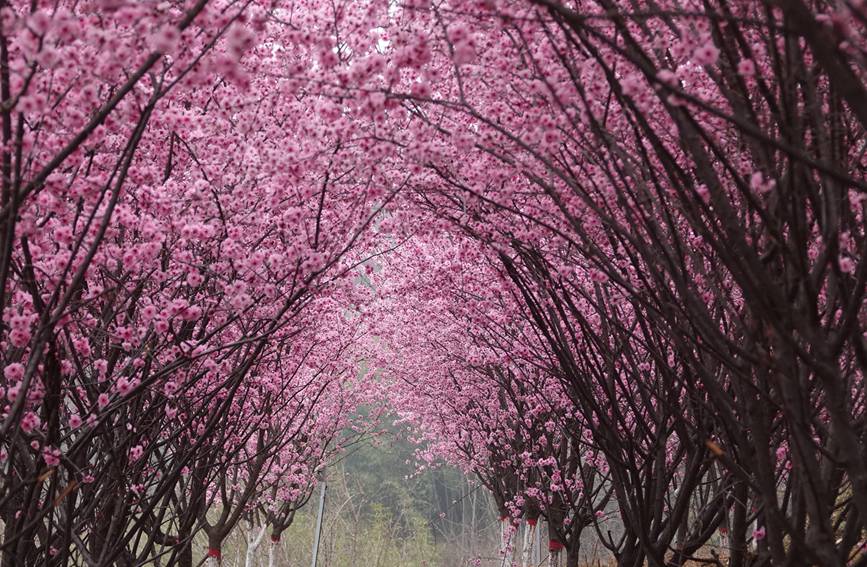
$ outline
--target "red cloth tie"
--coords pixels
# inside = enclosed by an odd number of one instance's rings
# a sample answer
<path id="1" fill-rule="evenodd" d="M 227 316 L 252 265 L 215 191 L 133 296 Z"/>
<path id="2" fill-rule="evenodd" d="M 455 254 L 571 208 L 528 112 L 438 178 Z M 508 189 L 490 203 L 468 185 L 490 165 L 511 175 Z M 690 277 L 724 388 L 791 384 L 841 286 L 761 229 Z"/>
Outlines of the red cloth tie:
<path id="1" fill-rule="evenodd" d="M 558 540 L 552 539 L 549 542 L 549 552 L 558 552 L 564 549 L 564 544 Z"/>

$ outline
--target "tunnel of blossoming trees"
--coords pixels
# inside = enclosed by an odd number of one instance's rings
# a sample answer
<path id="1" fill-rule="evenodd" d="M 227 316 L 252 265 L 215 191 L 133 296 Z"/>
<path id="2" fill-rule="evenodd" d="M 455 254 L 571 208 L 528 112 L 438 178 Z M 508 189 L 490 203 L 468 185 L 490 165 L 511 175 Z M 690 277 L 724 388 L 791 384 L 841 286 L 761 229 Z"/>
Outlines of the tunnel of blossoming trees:
<path id="1" fill-rule="evenodd" d="M 6 0 L 0 2 L 0 397 L 0 566 L 241 565 L 225 553 L 226 542 L 244 526 L 255 526 L 273 552 L 299 512 L 316 507 L 318 485 L 350 446 L 378 433 L 385 411 L 411 428 L 418 467 L 454 466 L 488 493 L 500 519 L 501 549 L 490 565 L 587 565 L 591 538 L 599 566 L 867 566 L 867 340 L 865 207 L 867 200 L 867 1 L 853 0 Z M 267 552 L 246 564 L 286 565 Z M 531 558 L 527 542 L 542 538 L 542 557 Z"/>

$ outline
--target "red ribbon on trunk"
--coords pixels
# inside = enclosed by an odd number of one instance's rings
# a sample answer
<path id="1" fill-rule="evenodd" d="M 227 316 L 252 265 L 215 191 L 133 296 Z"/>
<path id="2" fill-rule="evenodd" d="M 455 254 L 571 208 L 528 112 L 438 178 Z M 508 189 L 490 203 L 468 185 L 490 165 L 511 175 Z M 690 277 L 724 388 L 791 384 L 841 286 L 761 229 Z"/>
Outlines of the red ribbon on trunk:
<path id="1" fill-rule="evenodd" d="M 221 557 L 221 552 L 219 549 L 209 548 L 207 554 L 208 557 L 212 557 L 218 559 L 222 558 Z"/>
<path id="2" fill-rule="evenodd" d="M 564 544 L 558 540 L 552 539 L 549 542 L 549 552 L 558 552 L 564 549 Z"/>

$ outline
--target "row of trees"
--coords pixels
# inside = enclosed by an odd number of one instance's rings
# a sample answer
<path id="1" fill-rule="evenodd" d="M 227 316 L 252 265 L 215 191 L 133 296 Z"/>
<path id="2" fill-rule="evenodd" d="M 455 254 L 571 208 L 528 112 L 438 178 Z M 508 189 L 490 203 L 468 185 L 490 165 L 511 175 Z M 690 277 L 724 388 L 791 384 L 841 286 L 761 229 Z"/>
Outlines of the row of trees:
<path id="1" fill-rule="evenodd" d="M 477 474 L 495 495 L 505 517 L 532 522 L 541 514 L 550 521 L 552 558 L 565 553 L 567 565 L 578 565 L 582 530 L 593 530 L 621 566 L 680 565 L 694 558 L 726 565 L 860 565 L 867 562 L 864 533 L 867 504 L 864 388 L 865 352 L 864 265 L 865 113 L 863 5 L 845 2 L 558 2 L 459 3 L 416 14 L 416 29 L 448 28 L 434 61 L 441 79 L 423 96 L 408 94 L 404 100 L 420 134 L 404 155 L 421 163 L 407 198 L 424 221 L 395 226 L 396 238 L 410 240 L 405 252 L 384 261 L 380 306 L 387 323 L 379 363 L 396 381 L 395 403 L 425 431 L 430 443 L 425 454 L 456 461 Z M 623 532 L 609 529 L 615 515 Z"/>
<path id="2" fill-rule="evenodd" d="M 409 0 L 394 6 L 362 1 L 171 0 L 157 4 L 109 0 L 42 2 L 0 2 L 0 288 L 2 371 L 0 510 L 3 565 L 193 564 L 192 537 L 205 533 L 210 562 L 219 562 L 221 543 L 242 518 L 258 515 L 278 537 L 334 450 L 372 425 L 350 423 L 355 408 L 386 396 L 420 426 L 428 458 L 449 458 L 479 475 L 506 518 L 549 521 L 552 556 L 578 564 L 582 531 L 593 529 L 622 566 L 684 564 L 724 529 L 728 543 L 715 561 L 731 564 L 867 564 L 863 533 L 867 516 L 867 451 L 864 424 L 864 234 L 865 14 L 862 3 L 817 1 Z M 362 356 L 375 357 L 384 381 L 358 379 L 355 366 Z M 609 515 L 618 516 L 623 533 L 607 529 Z"/>
<path id="3" fill-rule="evenodd" d="M 310 37 L 336 35 L 358 55 L 376 46 L 356 13 L 336 21 L 330 7 L 285 2 L 85 0 L 84 2 L 0 2 L 0 124 L 2 128 L 0 207 L 0 297 L 3 371 L 0 386 L 0 508 L 2 565 L 191 565 L 220 562 L 222 542 L 242 519 L 266 526 L 275 542 L 310 495 L 321 468 L 346 444 L 364 433 L 375 420 L 354 422 L 355 408 L 372 400 L 356 379 L 360 318 L 343 309 L 356 301 L 351 277 L 365 230 L 389 196 L 371 182 L 383 166 L 359 146 L 372 119 L 340 120 L 331 115 L 326 84 L 337 84 L 330 67 L 309 63 L 327 49 Z M 192 549 L 195 537 L 208 539 L 207 549 Z"/>

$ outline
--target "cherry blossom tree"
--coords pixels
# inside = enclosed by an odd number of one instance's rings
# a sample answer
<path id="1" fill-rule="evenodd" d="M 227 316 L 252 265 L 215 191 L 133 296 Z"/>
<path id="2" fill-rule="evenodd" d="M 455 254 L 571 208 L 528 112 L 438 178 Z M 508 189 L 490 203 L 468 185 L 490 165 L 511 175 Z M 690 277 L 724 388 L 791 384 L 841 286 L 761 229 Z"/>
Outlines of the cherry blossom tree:
<path id="1" fill-rule="evenodd" d="M 214 495 L 222 479 L 242 478 L 249 488 L 232 495 L 227 530 L 260 491 L 259 478 L 278 465 L 274 455 L 314 421 L 323 425 L 306 433 L 298 454 L 321 454 L 355 407 L 350 397 L 323 394 L 351 377 L 355 360 L 326 337 L 353 327 L 341 322 L 352 293 L 350 250 L 362 244 L 366 228 L 395 190 L 387 166 L 369 155 L 372 114 L 357 113 L 351 121 L 330 100 L 359 90 L 350 82 L 336 80 L 326 64 L 309 64 L 311 54 L 334 53 L 308 40 L 313 29 L 340 35 L 357 58 L 377 45 L 355 16 L 337 20 L 314 6 L 249 2 L 141 3 L 100 1 L 50 4 L 8 3 L 2 7 L 1 72 L 4 129 L 0 275 L 4 356 L 0 504 L 4 527 L 3 564 L 124 564 L 152 557 L 158 547 L 177 546 L 168 559 L 190 563 L 189 544 L 203 525 L 195 504 Z M 318 360 L 319 371 L 296 372 L 311 356 Z"/>
<path id="2" fill-rule="evenodd" d="M 648 431 L 616 484 L 636 495 L 661 483 L 639 523 L 630 520 L 629 494 L 618 494 L 617 504 L 630 534 L 618 553 L 623 564 L 682 562 L 723 519 L 713 513 L 722 498 L 732 502 L 724 515 L 738 526 L 729 562 L 744 564 L 749 540 L 758 541 L 758 561 L 831 563 L 862 556 L 859 532 L 864 510 L 862 421 L 863 275 L 861 270 L 863 167 L 863 10 L 860 5 L 717 3 L 630 5 L 613 2 L 564 3 L 543 1 L 406 5 L 394 62 L 410 52 L 422 69 L 391 94 L 410 114 L 412 138 L 394 143 L 417 168 L 410 193 L 414 203 L 496 251 L 521 292 L 531 318 L 557 363 L 552 366 L 598 438 L 606 438 L 609 465 L 637 432 Z M 678 527 L 692 521 L 689 500 L 703 498 L 708 516 L 692 535 Z M 713 504 L 697 488 L 706 479 L 721 483 Z M 602 388 L 609 407 L 594 403 Z M 656 457 L 646 451 L 651 447 L 667 448 Z"/>

